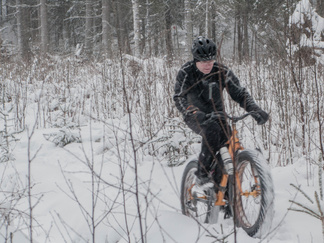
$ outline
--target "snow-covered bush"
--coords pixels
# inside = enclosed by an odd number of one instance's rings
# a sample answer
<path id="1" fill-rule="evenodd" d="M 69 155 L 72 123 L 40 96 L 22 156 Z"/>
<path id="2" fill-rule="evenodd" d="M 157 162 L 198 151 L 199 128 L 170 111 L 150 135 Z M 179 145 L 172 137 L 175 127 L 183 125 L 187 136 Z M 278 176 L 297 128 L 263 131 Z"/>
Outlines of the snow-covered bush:
<path id="1" fill-rule="evenodd" d="M 168 166 L 178 166 L 182 164 L 187 161 L 190 156 L 194 155 L 198 155 L 200 149 L 200 145 L 201 137 L 195 133 L 190 129 L 181 121 L 177 117 L 168 121 L 165 126 L 164 130 L 157 134 L 157 138 L 153 142 L 153 151 L 149 153 L 155 156 L 161 156 L 167 159 L 168 163 Z"/>
<path id="2" fill-rule="evenodd" d="M 63 129 L 58 132 L 48 134 L 44 134 L 45 139 L 49 141 L 54 143 L 56 146 L 63 147 L 68 144 L 73 143 L 82 143 L 81 138 L 78 134 L 74 132 L 74 133 L 68 129 Z"/>
<path id="3" fill-rule="evenodd" d="M 290 18 L 290 26 L 292 30 L 292 35 L 290 38 L 291 44 L 290 46 L 288 42 L 288 48 L 291 48 L 292 53 L 296 59 L 301 58 L 305 64 L 312 65 L 318 62 L 324 65 L 324 18 L 317 14 L 315 10 L 310 3 L 309 0 L 301 0 L 297 5 L 294 12 Z"/>

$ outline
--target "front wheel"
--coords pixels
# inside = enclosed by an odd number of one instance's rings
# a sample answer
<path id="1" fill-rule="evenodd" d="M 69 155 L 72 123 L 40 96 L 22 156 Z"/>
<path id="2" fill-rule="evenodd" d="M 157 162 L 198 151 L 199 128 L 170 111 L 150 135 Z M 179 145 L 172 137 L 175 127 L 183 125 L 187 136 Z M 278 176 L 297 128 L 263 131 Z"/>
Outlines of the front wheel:
<path id="1" fill-rule="evenodd" d="M 240 183 L 236 182 L 234 203 L 235 215 L 237 226 L 242 227 L 250 236 L 259 237 L 267 233 L 270 229 L 273 217 L 274 203 L 274 188 L 270 169 L 262 155 L 258 152 L 253 150 L 244 150 L 237 155 L 236 163 L 237 163 L 236 171 Z"/>

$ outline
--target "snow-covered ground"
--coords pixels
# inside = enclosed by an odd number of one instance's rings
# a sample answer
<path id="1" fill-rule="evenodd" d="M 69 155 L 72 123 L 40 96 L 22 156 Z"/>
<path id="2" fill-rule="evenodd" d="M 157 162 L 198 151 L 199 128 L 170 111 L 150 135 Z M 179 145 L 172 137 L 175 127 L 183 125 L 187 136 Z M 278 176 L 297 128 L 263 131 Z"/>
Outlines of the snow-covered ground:
<path id="1" fill-rule="evenodd" d="M 250 133 L 249 138 L 263 150 L 260 134 L 270 139 L 264 142 L 271 148 L 263 154 L 269 155 L 275 190 L 275 213 L 271 232 L 260 239 L 251 238 L 242 229 L 238 229 L 235 242 L 232 219 L 222 220 L 216 225 L 202 225 L 181 214 L 180 203 L 180 182 L 186 163 L 175 167 L 168 167 L 167 148 L 160 148 L 168 134 L 157 132 L 165 121 L 174 115 L 172 104 L 173 84 L 178 67 L 167 68 L 166 63 L 158 59 L 138 60 L 125 55 L 124 63 L 134 69 L 125 69 L 122 77 L 118 62 L 109 62 L 105 65 L 83 66 L 77 62 L 67 62 L 58 58 L 57 62 L 45 60 L 46 65 L 36 59 L 32 66 L 25 70 L 18 66 L 0 66 L 1 71 L 0 154 L 11 155 L 9 161 L 0 163 L 0 242 L 16 242 L 20 243 L 33 242 L 75 243 L 84 242 L 114 243 L 131 242 L 177 242 L 181 243 L 202 242 L 254 243 L 259 242 L 284 243 L 324 242 L 320 220 L 306 213 L 287 210 L 291 208 L 306 211 L 314 215 L 324 210 L 324 198 L 319 198 L 320 210 L 317 204 L 315 193 L 321 197 L 324 193 L 323 188 L 319 188 L 318 162 L 321 157 L 318 147 L 320 134 L 319 124 L 323 124 L 322 89 L 322 72 L 311 69 L 300 81 L 303 85 L 303 92 L 299 93 L 289 81 L 289 67 L 287 72 L 280 66 L 262 70 L 254 73 L 259 67 L 241 67 L 235 71 L 244 85 L 251 81 L 249 88 L 260 103 L 272 115 L 272 121 Z M 313 21 L 314 47 L 322 48 L 323 42 L 320 38 L 324 24 L 324 20 L 309 7 L 309 1 L 302 0 L 291 19 L 291 23 L 302 25 L 305 17 Z M 132 122 L 133 144 L 130 139 L 128 117 L 121 117 L 125 112 L 125 96 L 128 96 L 134 116 Z M 176 150 L 181 142 L 184 147 L 193 141 L 183 136 L 191 136 L 183 130 L 172 138 Z M 63 147 L 55 146 L 56 139 L 63 135 L 73 135 L 75 141 Z M 307 155 L 302 155 L 302 129 L 306 129 L 304 141 L 308 144 Z M 95 121 L 87 116 L 90 110 L 106 122 Z M 80 129 L 44 128 L 45 127 L 66 127 L 72 123 Z M 160 135 L 147 143 L 147 133 Z M 302 37 L 299 45 L 307 47 L 309 40 Z M 308 195 L 308 199 L 294 187 L 299 187 Z M 199 144 L 192 145 L 195 152 L 199 153 Z M 145 125 L 151 126 L 145 132 L 141 131 Z M 19 133 L 25 122 L 27 129 Z M 282 153 L 284 160 L 276 159 Z M 39 122 L 34 130 L 35 118 Z M 274 167 L 279 164 L 288 165 L 284 167 Z M 128 94 L 124 95 L 123 84 Z M 37 117 L 37 107 L 41 109 Z M 7 126 L 4 132 L 5 117 Z M 324 58 L 321 51 L 320 61 Z M 175 127 L 174 123 L 167 126 Z M 289 164 L 290 159 L 295 163 Z M 115 119 L 106 117 L 119 117 Z"/>
<path id="2" fill-rule="evenodd" d="M 57 133 L 60 129 L 36 129 L 32 135 L 32 123 L 29 130 L 20 134 L 13 153 L 15 160 L 11 162 L 1 163 L 1 191 L 6 192 L 1 194 L 1 215 L 11 215 L 12 221 L 7 231 L 3 224 L 1 228 L 2 237 L 9 232 L 13 233 L 13 242 L 28 243 L 29 210 L 28 197 L 19 198 L 18 191 L 22 192 L 27 187 L 28 171 L 28 158 L 30 158 L 30 166 L 32 186 L 31 190 L 33 209 L 33 242 L 93 242 L 92 234 L 93 230 L 91 216 L 94 215 L 95 233 L 95 242 L 141 242 L 141 231 L 144 235 L 144 241 L 152 243 L 165 242 L 214 242 L 229 234 L 224 242 L 235 242 L 232 219 L 222 220 L 216 225 L 200 225 L 192 219 L 181 214 L 179 195 L 180 180 L 185 166 L 169 167 L 165 161 L 141 152 L 136 153 L 137 167 L 134 163 L 134 154 L 125 131 L 127 122 L 127 118 L 119 120 L 110 120 L 105 123 L 95 122 L 83 126 L 80 132 L 82 143 L 71 143 L 62 148 L 47 140 L 44 135 Z M 318 168 L 314 166 L 306 167 L 306 162 L 300 159 L 290 166 L 271 168 L 275 187 L 275 213 L 271 233 L 261 240 L 249 237 L 242 229 L 238 229 L 236 242 L 243 243 L 266 242 L 276 243 L 323 242 L 322 236 L 321 221 L 307 214 L 287 210 L 293 205 L 289 200 L 294 200 L 310 206 L 314 211 L 318 211 L 314 197 L 314 191 L 319 192 L 318 183 Z M 291 183 L 301 187 L 313 200 L 315 204 L 307 204 L 307 199 L 293 187 Z M 140 228 L 139 221 L 138 205 L 140 208 L 142 223 Z M 136 183 L 135 170 L 137 170 L 138 194 L 136 194 Z M 90 168 L 94 168 L 95 173 L 91 173 Z M 135 195 L 139 196 L 138 203 Z M 20 211 L 9 210 L 13 208 Z"/>

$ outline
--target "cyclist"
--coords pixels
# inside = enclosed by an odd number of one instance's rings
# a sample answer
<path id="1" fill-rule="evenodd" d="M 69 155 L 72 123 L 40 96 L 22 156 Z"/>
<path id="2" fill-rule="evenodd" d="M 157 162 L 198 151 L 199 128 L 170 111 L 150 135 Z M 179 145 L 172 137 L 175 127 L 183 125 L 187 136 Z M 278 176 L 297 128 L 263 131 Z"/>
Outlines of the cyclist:
<path id="1" fill-rule="evenodd" d="M 202 136 L 202 145 L 198 160 L 198 169 L 196 173 L 197 178 L 196 183 L 199 186 L 211 186 L 208 179 L 207 174 L 214 159 L 215 154 L 227 140 L 230 133 L 226 121 L 218 119 L 208 119 L 208 114 L 219 111 L 223 111 L 224 107 L 222 91 L 225 89 L 233 100 L 248 112 L 254 111 L 252 116 L 257 122 L 257 124 L 261 125 L 268 121 L 269 115 L 258 106 L 245 88 L 241 86 L 239 81 L 232 71 L 225 66 L 216 62 L 216 57 L 217 51 L 215 43 L 211 40 L 205 37 L 200 36 L 193 40 L 192 49 L 193 60 L 185 63 L 179 71 L 176 79 L 174 100 L 177 108 L 183 115 L 185 123 L 196 133 Z"/>

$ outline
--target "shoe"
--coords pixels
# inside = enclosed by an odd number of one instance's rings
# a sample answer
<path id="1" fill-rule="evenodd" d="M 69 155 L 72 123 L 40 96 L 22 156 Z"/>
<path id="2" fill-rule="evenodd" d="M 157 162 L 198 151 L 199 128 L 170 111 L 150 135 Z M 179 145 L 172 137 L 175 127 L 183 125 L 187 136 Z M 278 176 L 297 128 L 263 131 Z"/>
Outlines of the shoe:
<path id="1" fill-rule="evenodd" d="M 205 177 L 196 177 L 195 180 L 195 187 L 199 188 L 201 191 L 205 191 L 209 189 L 214 187 L 214 183 L 209 179 L 211 178 Z"/>

